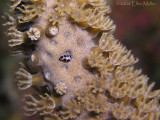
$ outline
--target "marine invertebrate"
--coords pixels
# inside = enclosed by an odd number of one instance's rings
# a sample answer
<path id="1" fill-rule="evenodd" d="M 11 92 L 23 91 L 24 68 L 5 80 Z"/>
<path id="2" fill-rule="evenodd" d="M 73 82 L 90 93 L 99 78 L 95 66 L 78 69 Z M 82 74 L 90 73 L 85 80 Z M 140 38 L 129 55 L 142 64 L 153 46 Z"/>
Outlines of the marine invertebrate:
<path id="1" fill-rule="evenodd" d="M 78 4 L 75 4 L 75 5 L 71 7 L 71 11 L 70 15 L 72 19 L 73 17 L 74 21 L 79 22 L 84 22 L 88 21 L 88 18 L 85 16 L 87 16 L 91 13 L 91 9 L 84 9 L 84 8 L 86 4 L 86 3 L 81 4 L 83 5 L 78 6 Z"/>
<path id="2" fill-rule="evenodd" d="M 70 13 L 71 12 L 71 8 L 69 6 L 72 1 L 70 0 L 64 0 L 66 1 L 62 0 L 58 0 L 60 1 L 56 3 L 56 7 L 55 10 L 59 13 L 60 13 L 61 16 L 63 16 L 67 13 Z"/>
<path id="3" fill-rule="evenodd" d="M 27 0 L 21 0 L 24 2 L 20 7 L 18 6 L 15 8 L 17 9 L 21 12 L 20 13 L 17 18 L 19 23 L 23 23 L 32 21 L 34 20 L 41 15 L 41 13 L 45 11 L 45 9 L 46 5 L 44 0 L 38 1 L 40 0 L 29 0 L 31 1 Z M 28 2 L 32 4 L 27 4 Z"/>
<path id="4" fill-rule="evenodd" d="M 26 95 L 24 99 L 26 106 L 23 108 L 28 112 L 24 113 L 28 116 L 31 116 L 37 113 L 38 112 L 42 112 L 40 113 L 41 115 L 53 113 L 51 112 L 54 110 L 55 106 L 55 102 L 53 98 L 47 94 L 44 95 L 46 96 L 39 95 L 38 97 L 40 98 L 36 98 L 32 95 Z"/>
<path id="5" fill-rule="evenodd" d="M 55 114 L 51 114 L 51 117 L 47 117 L 43 120 L 61 120 L 61 118 L 59 118 L 59 116 Z"/>
<path id="6" fill-rule="evenodd" d="M 10 0 L 10 4 L 11 10 L 13 10 L 23 1 L 21 0 Z"/>
<path id="7" fill-rule="evenodd" d="M 107 108 L 106 104 L 104 104 L 106 100 L 106 99 L 103 95 L 99 95 L 97 96 L 94 98 L 93 98 L 95 96 L 92 96 L 92 98 L 88 100 L 86 104 L 87 107 L 86 107 L 88 111 L 92 112 L 96 112 L 94 113 L 99 114 L 105 112 L 105 111 Z"/>
<path id="8" fill-rule="evenodd" d="M 60 13 L 58 13 L 54 8 L 51 14 L 50 12 L 49 22 L 53 25 L 54 25 L 58 24 L 56 23 L 61 24 L 61 21 L 66 17 L 61 16 Z"/>
<path id="9" fill-rule="evenodd" d="M 127 84 L 125 83 L 120 82 L 115 80 L 114 80 L 110 82 L 112 83 L 111 84 L 109 88 L 107 89 L 109 90 L 112 97 L 117 98 L 121 98 L 125 97 L 129 89 Z"/>
<path id="10" fill-rule="evenodd" d="M 106 17 L 105 18 L 105 13 L 100 13 L 102 12 L 97 13 L 97 11 L 101 10 L 99 9 L 95 9 L 91 15 L 89 20 L 88 23 L 91 27 L 103 30 L 112 31 L 116 30 L 115 29 L 115 25 L 114 27 L 113 22 L 108 16 Z"/>
<path id="11" fill-rule="evenodd" d="M 18 82 L 17 84 L 19 89 L 24 90 L 30 87 L 32 86 L 30 85 L 43 85 L 44 83 L 43 75 L 40 73 L 39 73 L 32 75 L 27 71 L 23 68 L 20 68 L 16 73 L 16 78 Z"/>
<path id="12" fill-rule="evenodd" d="M 68 118 L 72 119 L 76 118 L 79 114 L 80 116 L 81 111 L 82 107 L 81 109 L 81 104 L 75 100 L 73 98 L 72 100 L 67 102 L 69 103 L 67 104 L 62 105 L 68 110 L 64 111 L 61 111 L 61 114 L 65 116 L 62 118 L 66 119 L 70 119 Z"/>
<path id="13" fill-rule="evenodd" d="M 24 33 L 20 31 L 19 31 L 13 26 L 14 27 L 10 27 L 8 30 L 8 36 L 12 37 L 12 39 L 8 40 L 10 48 L 11 47 L 12 47 L 20 45 L 24 43 L 26 38 L 26 33 Z"/>
<path id="14" fill-rule="evenodd" d="M 67 62 L 71 61 L 72 58 L 71 55 L 64 55 L 60 57 L 59 60 L 62 61 Z"/>
<path id="15" fill-rule="evenodd" d="M 101 37 L 99 45 L 102 50 L 106 52 L 113 51 L 117 50 L 119 48 L 120 44 L 117 43 L 118 41 L 114 39 L 113 35 L 112 34 L 104 33 L 103 33 Z"/>
<path id="16" fill-rule="evenodd" d="M 121 48 L 120 48 L 116 51 L 110 53 L 109 55 L 110 61 L 111 59 L 112 64 L 117 65 L 121 65 L 128 66 L 134 64 L 139 60 L 137 59 L 135 60 L 133 56 L 132 54 L 131 56 L 131 51 L 127 51 L 125 48 L 125 47 Z M 120 55 L 121 54 L 123 55 Z M 120 57 L 121 56 L 123 57 Z"/>
<path id="17" fill-rule="evenodd" d="M 31 56 L 30 54 L 29 63 L 32 67 L 36 67 L 39 66 L 39 61 L 40 63 L 38 55 L 35 53 L 34 52 Z"/>
<path id="18" fill-rule="evenodd" d="M 3 17 L 2 15 L 3 19 L 5 19 L 7 22 L 2 25 L 7 26 L 14 26 L 16 23 L 16 21 L 14 17 L 6 13 Z"/>
<path id="19" fill-rule="evenodd" d="M 89 85 L 90 90 L 94 93 L 103 92 L 107 89 L 106 88 L 107 84 L 106 86 L 104 79 L 103 81 L 103 78 L 100 78 L 96 77 L 96 79 L 90 82 L 92 83 Z"/>
<path id="20" fill-rule="evenodd" d="M 130 80 L 136 77 L 141 74 L 142 70 L 141 69 L 139 70 L 135 70 L 135 72 L 133 66 L 131 67 L 127 67 L 119 66 L 115 71 L 115 76 L 118 81 L 125 82 Z"/>
<path id="21" fill-rule="evenodd" d="M 17 54 L 20 52 L 24 54 L 25 58 L 23 61 L 23 65 L 15 72 L 19 90 L 23 90 L 22 98 L 24 96 L 26 115 L 31 116 L 31 119 L 38 119 L 38 117 L 43 116 L 45 120 L 58 119 L 93 120 L 119 119 L 126 120 L 146 120 L 150 119 L 159 120 L 160 114 L 159 100 L 160 90 L 153 91 L 154 83 L 148 84 L 148 77 L 142 74 L 140 69 L 135 69 L 134 64 L 138 61 L 129 50 L 114 38 L 113 33 L 115 29 L 115 25 L 108 15 L 111 11 L 105 0 L 25 0 L 11 0 L 11 11 L 13 15 L 6 14 L 4 17 L 7 21 L 4 25 L 9 27 L 8 34 L 11 38 L 9 41 L 9 46 L 15 49 Z M 37 90 L 38 97 L 34 95 L 35 90 Z M 28 88 L 29 93 L 25 93 Z M 47 89 L 43 88 L 48 85 Z M 33 115 L 37 113 L 37 117 Z"/>
<path id="22" fill-rule="evenodd" d="M 100 67 L 107 64 L 108 63 L 108 59 L 105 59 L 103 56 L 101 49 L 97 46 L 93 48 L 92 49 L 91 54 L 88 58 L 88 64 L 92 67 Z"/>
<path id="23" fill-rule="evenodd" d="M 56 26 L 48 26 L 46 30 L 46 34 L 51 37 L 56 36 L 58 33 L 58 27 Z"/>
<path id="24" fill-rule="evenodd" d="M 87 90 L 79 90 L 76 94 L 77 101 L 78 99 L 79 101 L 85 103 L 83 102 L 87 102 L 89 97 L 87 96 L 91 96 L 87 93 L 89 92 L 87 88 Z"/>
<path id="25" fill-rule="evenodd" d="M 60 82 L 60 83 L 57 84 L 55 88 L 56 92 L 57 93 L 61 95 L 65 94 L 67 91 L 67 87 L 65 83 Z"/>
<path id="26" fill-rule="evenodd" d="M 123 102 L 119 104 L 117 103 L 114 104 L 112 110 L 113 116 L 117 119 L 123 119 L 123 120 L 127 119 L 133 115 L 136 111 L 136 109 L 131 106 L 127 105 L 126 106 Z"/>
<path id="27" fill-rule="evenodd" d="M 28 37 L 32 40 L 38 40 L 42 35 L 42 28 L 41 27 L 37 25 L 38 26 L 32 26 L 27 32 Z"/>

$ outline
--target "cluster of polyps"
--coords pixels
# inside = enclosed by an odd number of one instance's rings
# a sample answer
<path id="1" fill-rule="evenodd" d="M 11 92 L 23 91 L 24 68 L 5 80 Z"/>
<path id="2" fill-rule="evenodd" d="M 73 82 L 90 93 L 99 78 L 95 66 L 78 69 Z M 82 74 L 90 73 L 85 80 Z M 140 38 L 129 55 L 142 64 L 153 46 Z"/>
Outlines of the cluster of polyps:
<path id="1" fill-rule="evenodd" d="M 113 37 L 113 32 L 115 29 L 113 22 L 108 15 L 111 11 L 105 0 L 11 0 L 10 4 L 12 15 L 7 14 L 3 17 L 8 21 L 4 25 L 9 27 L 8 32 L 8 36 L 10 37 L 9 44 L 10 47 L 17 50 L 16 54 L 20 50 L 25 56 L 24 62 L 19 69 L 15 72 L 18 88 L 23 91 L 26 115 L 38 120 L 41 115 L 44 120 L 58 119 L 95 120 L 117 119 L 128 120 L 126 119 L 137 120 L 159 120 L 160 113 L 159 102 L 160 90 L 152 91 L 154 83 L 148 85 L 148 79 L 146 75 L 141 74 L 141 70 L 135 70 L 133 65 L 139 60 L 135 59 L 130 50 L 128 50 Z M 34 90 L 37 87 L 40 92 L 35 94 Z M 26 90 L 29 90 L 30 94 L 26 96 Z M 47 89 L 43 88 L 48 85 Z"/>

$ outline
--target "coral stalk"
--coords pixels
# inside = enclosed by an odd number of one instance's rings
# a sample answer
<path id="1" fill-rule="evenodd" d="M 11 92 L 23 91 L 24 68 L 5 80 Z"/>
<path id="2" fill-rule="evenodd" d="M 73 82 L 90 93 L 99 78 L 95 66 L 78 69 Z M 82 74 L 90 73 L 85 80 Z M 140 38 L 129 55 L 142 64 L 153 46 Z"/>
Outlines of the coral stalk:
<path id="1" fill-rule="evenodd" d="M 25 99 L 26 106 L 25 108 L 27 116 L 31 116 L 31 119 L 39 119 L 42 115 L 44 120 L 49 120 L 53 119 L 62 120 L 67 120 L 71 119 L 80 120 L 104 120 L 108 119 L 135 120 L 160 120 L 160 106 L 159 104 L 160 90 L 153 91 L 154 83 L 148 84 L 148 80 L 149 78 L 141 73 L 142 69 L 135 69 L 134 64 L 138 62 L 138 58 L 135 58 L 133 54 L 123 45 L 114 38 L 113 33 L 115 30 L 115 25 L 109 15 L 111 11 L 105 0 L 11 0 L 11 9 L 12 15 L 7 14 L 3 17 L 8 21 L 3 25 L 9 27 L 8 35 L 12 38 L 9 41 L 9 46 L 22 51 L 25 55 L 24 64 L 26 65 L 20 68 L 16 71 L 16 76 L 18 88 L 23 91 L 23 95 Z M 38 90 L 39 97 L 35 97 L 33 89 Z M 47 92 L 43 88 L 44 86 L 48 86 Z M 26 93 L 27 89 L 29 89 L 30 94 Z"/>

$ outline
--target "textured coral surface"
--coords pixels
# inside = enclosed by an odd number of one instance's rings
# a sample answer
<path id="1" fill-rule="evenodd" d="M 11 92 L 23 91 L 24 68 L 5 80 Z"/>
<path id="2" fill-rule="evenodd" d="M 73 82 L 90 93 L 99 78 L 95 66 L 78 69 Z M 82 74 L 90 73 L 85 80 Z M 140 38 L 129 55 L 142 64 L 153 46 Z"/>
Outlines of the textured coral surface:
<path id="1" fill-rule="evenodd" d="M 108 119 L 135 120 L 159 120 L 160 114 L 159 100 L 160 94 L 160 90 L 152 91 L 155 83 L 148 84 L 148 77 L 142 74 L 140 69 L 134 69 L 134 64 L 138 62 L 138 59 L 133 56 L 129 50 L 114 38 L 113 33 L 115 30 L 115 26 L 109 16 L 110 11 L 111 13 L 110 7 L 105 0 L 10 0 L 10 4 L 12 15 L 7 14 L 3 17 L 8 21 L 3 25 L 8 27 L 9 45 L 15 54 L 23 53 L 25 56 L 23 63 L 20 64 L 20 68 L 15 73 L 17 82 L 17 86 L 22 92 L 21 97 L 23 98 L 24 102 L 25 115 L 31 117 L 28 119 L 59 120 L 65 120 L 69 119 L 82 120 L 104 120 Z"/>

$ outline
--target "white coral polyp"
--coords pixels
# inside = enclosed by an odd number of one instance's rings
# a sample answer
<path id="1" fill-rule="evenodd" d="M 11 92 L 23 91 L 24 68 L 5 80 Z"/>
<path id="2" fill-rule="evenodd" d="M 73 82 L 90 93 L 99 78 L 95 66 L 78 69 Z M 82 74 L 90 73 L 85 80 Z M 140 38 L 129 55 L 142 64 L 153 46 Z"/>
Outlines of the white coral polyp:
<path id="1" fill-rule="evenodd" d="M 57 84 L 55 88 L 57 93 L 61 95 L 65 94 L 67 90 L 67 87 L 65 83 L 60 82 L 60 83 Z"/>
<path id="2" fill-rule="evenodd" d="M 58 28 L 56 26 L 52 26 L 48 28 L 48 33 L 50 36 L 54 36 L 58 34 Z"/>
<path id="3" fill-rule="evenodd" d="M 40 37 L 40 30 L 37 28 L 30 28 L 28 32 L 27 30 L 27 33 L 28 37 L 32 40 L 38 40 Z"/>

